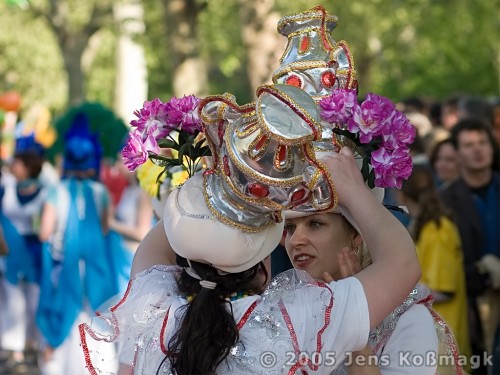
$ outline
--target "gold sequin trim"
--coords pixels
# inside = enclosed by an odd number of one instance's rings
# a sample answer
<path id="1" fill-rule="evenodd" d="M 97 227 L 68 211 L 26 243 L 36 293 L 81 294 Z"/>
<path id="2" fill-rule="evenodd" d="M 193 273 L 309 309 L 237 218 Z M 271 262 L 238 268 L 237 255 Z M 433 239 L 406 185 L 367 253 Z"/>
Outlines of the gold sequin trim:
<path id="1" fill-rule="evenodd" d="M 335 48 L 336 51 L 340 49 L 343 50 L 346 55 L 347 56 L 350 68 L 346 69 L 343 69 L 339 70 L 339 74 L 347 74 L 348 78 L 347 76 L 348 81 L 345 87 L 346 88 L 351 88 L 353 87 L 353 83 L 357 77 L 357 74 L 355 68 L 354 59 L 349 47 L 348 43 L 342 40 L 336 43 Z M 344 73 L 344 70 L 346 70 L 346 73 Z"/>
<path id="2" fill-rule="evenodd" d="M 274 161 L 274 168 L 279 171 L 281 172 L 285 171 L 290 168 L 293 158 L 292 160 L 292 155 L 291 151 L 288 146 L 280 144 L 277 148 L 275 152 Z M 285 147 L 286 156 L 285 154 L 285 159 L 283 163 L 280 160 L 280 159 L 279 155 L 283 147 L 284 149 Z"/>
<path id="3" fill-rule="evenodd" d="M 230 131 L 226 131 L 225 137 L 225 141 L 227 146 L 227 153 L 231 160 L 234 165 L 246 175 L 250 177 L 259 182 L 269 185 L 281 187 L 290 187 L 301 183 L 303 179 L 302 176 L 298 176 L 286 179 L 282 178 L 273 179 L 261 175 L 257 173 L 251 168 L 247 165 L 242 163 L 240 161 L 230 145 Z"/>
<path id="4" fill-rule="evenodd" d="M 260 160 L 265 153 L 266 153 L 270 143 L 271 139 L 266 135 L 261 132 L 260 131 L 260 135 L 257 135 L 250 143 L 248 147 L 247 153 L 249 157 L 253 160 Z M 261 143 L 262 142 L 263 142 L 259 150 L 256 149 L 257 144 Z"/>
<path id="5" fill-rule="evenodd" d="M 325 208 L 322 210 L 329 210 L 327 211 L 333 210 L 337 207 L 338 203 L 338 197 L 336 193 L 336 189 L 329 170 L 328 169 L 323 163 L 317 160 L 316 162 L 319 168 L 321 168 L 325 182 L 329 185 L 330 195 L 333 202 L 332 202 Z"/>
<path id="6" fill-rule="evenodd" d="M 297 22 L 316 19 L 323 20 L 323 14 L 319 11 L 314 11 L 310 12 L 303 12 L 289 15 L 284 17 L 280 19 L 277 26 L 277 30 L 281 33 L 281 29 L 287 24 L 291 22 Z M 326 14 L 325 22 L 332 22 L 337 23 L 338 19 L 337 15 L 330 14 Z"/>
<path id="7" fill-rule="evenodd" d="M 241 231 L 252 233 L 257 233 L 265 230 L 275 224 L 274 220 L 272 219 L 271 214 L 266 214 L 269 216 L 268 223 L 264 225 L 260 225 L 259 227 L 253 227 L 245 225 L 239 222 L 234 221 L 227 217 L 223 215 L 217 210 L 212 205 L 207 191 L 208 185 L 207 176 L 204 176 L 204 187 L 203 192 L 205 200 L 207 206 L 211 212 L 217 219 L 219 221 L 233 228 L 235 228 Z M 224 191 L 225 198 L 229 198 Z M 244 212 L 244 207 L 240 206 L 242 209 Z M 262 215 L 266 215 L 264 212 Z"/>
<path id="8" fill-rule="evenodd" d="M 289 64 L 283 67 L 278 68 L 273 74 L 272 78 L 274 82 L 282 76 L 291 72 L 295 72 L 317 68 L 328 68 L 328 64 L 322 60 L 314 60 L 312 61 L 296 61 Z"/>
<path id="9" fill-rule="evenodd" d="M 278 211 L 283 209 L 282 205 L 273 201 L 266 197 L 264 198 L 255 198 L 248 196 L 244 194 L 238 189 L 234 186 L 233 182 L 230 177 L 226 175 L 223 168 L 221 168 L 222 175 L 224 176 L 225 181 L 234 194 L 240 198 L 252 204 L 266 207 L 266 206 Z"/>
<path id="10" fill-rule="evenodd" d="M 235 134 L 240 138 L 244 138 L 248 136 L 258 130 L 259 126 L 257 119 L 256 118 L 251 121 L 249 121 L 241 126 L 235 127 Z"/>
<path id="11" fill-rule="evenodd" d="M 321 134 L 322 128 L 320 124 L 313 119 L 305 109 L 300 106 L 291 98 L 286 94 L 269 86 L 262 86 L 258 89 L 269 92 L 282 102 L 288 102 L 284 103 L 295 109 L 294 113 L 306 121 L 311 128 L 312 134 L 296 139 L 289 139 L 277 134 L 271 133 L 266 126 L 262 126 L 265 122 L 261 111 L 258 111 L 257 116 L 260 123 L 262 132 L 270 138 L 278 140 L 279 143 L 291 146 L 298 145 L 314 140 Z M 260 107 L 261 98 L 260 96 L 257 103 L 257 107 Z"/>
<path id="12" fill-rule="evenodd" d="M 306 184 L 306 187 L 311 191 L 313 191 L 318 183 L 321 179 L 323 175 L 322 175 L 321 171 L 317 169 L 313 176 L 312 176 L 310 181 Z"/>

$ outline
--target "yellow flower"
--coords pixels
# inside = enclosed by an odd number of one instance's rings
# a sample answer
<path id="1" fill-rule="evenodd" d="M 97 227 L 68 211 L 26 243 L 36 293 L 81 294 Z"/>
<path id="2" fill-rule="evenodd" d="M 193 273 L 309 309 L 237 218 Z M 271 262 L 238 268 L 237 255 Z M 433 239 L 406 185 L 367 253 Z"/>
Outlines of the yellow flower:
<path id="1" fill-rule="evenodd" d="M 189 175 L 187 171 L 185 170 L 180 170 L 182 171 L 174 172 L 172 175 L 171 182 L 171 186 L 174 187 L 178 186 L 183 183 L 188 179 Z"/>
<path id="2" fill-rule="evenodd" d="M 159 186 L 165 178 L 165 174 L 163 174 L 159 182 L 156 182 L 158 175 L 162 172 L 164 168 L 156 165 L 148 159 L 148 160 L 137 169 L 137 177 L 139 181 L 141 188 L 147 192 L 151 197 L 156 197 L 158 192 Z"/>

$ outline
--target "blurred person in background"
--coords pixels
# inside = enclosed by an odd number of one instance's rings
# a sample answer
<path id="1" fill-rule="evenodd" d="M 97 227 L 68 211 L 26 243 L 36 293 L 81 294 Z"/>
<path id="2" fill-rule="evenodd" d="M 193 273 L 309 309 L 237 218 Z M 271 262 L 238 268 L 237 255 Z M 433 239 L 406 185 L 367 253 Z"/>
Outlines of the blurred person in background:
<path id="1" fill-rule="evenodd" d="M 122 177 L 127 180 L 128 184 L 123 191 L 111 217 L 109 221 L 109 227 L 110 231 L 109 235 L 111 251 L 110 251 L 115 267 L 114 273 L 118 276 L 118 287 L 120 291 L 124 292 L 128 283 L 132 261 L 134 255 L 140 242 L 153 226 L 153 214 L 152 199 L 139 184 L 136 173 L 130 172 L 124 164 L 122 157 L 120 152 L 115 163 L 115 167 Z"/>
<path id="2" fill-rule="evenodd" d="M 27 362 L 35 362 L 38 348 L 39 334 L 35 322 L 35 315 L 39 300 L 42 260 L 41 243 L 38 237 L 40 214 L 46 194 L 46 189 L 38 179 L 44 162 L 42 146 L 36 143 L 33 135 L 17 138 L 13 158 L 9 166 L 10 174 L 3 176 L 2 214 L 6 220 L 3 226 L 8 233 L 4 233 L 8 238 L 17 238 L 16 246 L 10 246 L 10 251 L 5 260 L 5 275 L 0 281 L 3 285 L 4 300 L 2 304 L 4 308 L 0 330 L 2 349 L 11 351 L 11 357 L 6 365 L 8 369 L 20 371 L 27 367 Z"/>
<path id="3" fill-rule="evenodd" d="M 500 144 L 500 98 L 496 98 L 493 102 L 492 109 L 493 107 L 493 129 L 495 138 L 498 144 Z"/>
<path id="4" fill-rule="evenodd" d="M 443 191 L 441 195 L 446 206 L 454 211 L 461 238 L 468 296 L 469 330 L 473 353 L 481 355 L 485 349 L 491 354 L 493 337 L 500 317 L 500 233 L 499 229 L 500 195 L 500 175 L 492 169 L 495 150 L 497 146 L 491 130 L 491 126 L 476 118 L 460 120 L 451 131 L 451 139 L 457 151 L 460 171 L 460 178 Z M 486 370 L 482 367 L 477 373 L 482 374 Z"/>
<path id="5" fill-rule="evenodd" d="M 420 282 L 429 288 L 434 299 L 433 309 L 448 323 L 460 349 L 460 353 L 464 355 L 470 355 L 471 353 L 466 312 L 467 306 L 465 280 L 465 274 L 463 266 L 463 257 L 458 229 L 442 205 L 434 185 L 433 176 L 429 169 L 419 165 L 415 165 L 412 173 L 407 181 L 403 181 L 402 188 L 398 196 L 400 203 L 408 208 L 411 219 L 409 229 L 415 241 L 418 255 L 422 270 L 422 276 Z"/>
<path id="6" fill-rule="evenodd" d="M 443 100 L 441 107 L 441 123 L 444 128 L 449 131 L 453 128 L 459 119 L 458 110 L 458 103 L 461 97 L 460 95 L 453 95 Z"/>
<path id="7" fill-rule="evenodd" d="M 437 143 L 432 150 L 430 157 L 430 163 L 432 170 L 434 173 L 435 182 L 439 189 L 443 189 L 447 187 L 459 177 L 459 169 L 457 152 L 450 138 L 448 138 Z"/>
<path id="8" fill-rule="evenodd" d="M 459 120 L 470 118 L 476 118 L 480 119 L 490 125 L 493 123 L 493 109 L 489 102 L 485 98 L 476 96 L 463 96 L 457 103 L 457 115 Z"/>
<path id="9" fill-rule="evenodd" d="M 43 268 L 40 305 L 37 314 L 37 321 L 44 340 L 43 356 L 40 361 L 40 368 L 43 375 L 61 375 L 66 374 L 79 375 L 88 374 L 80 347 L 78 324 L 93 314 L 99 306 L 118 292 L 112 270 L 109 250 L 106 246 L 105 235 L 108 229 L 109 211 L 109 195 L 105 186 L 98 181 L 101 151 L 97 137 L 89 132 L 88 120 L 84 114 L 77 114 L 71 128 L 66 134 L 63 167 L 63 181 L 49 191 L 42 215 L 40 231 L 40 239 L 44 242 L 43 255 Z"/>

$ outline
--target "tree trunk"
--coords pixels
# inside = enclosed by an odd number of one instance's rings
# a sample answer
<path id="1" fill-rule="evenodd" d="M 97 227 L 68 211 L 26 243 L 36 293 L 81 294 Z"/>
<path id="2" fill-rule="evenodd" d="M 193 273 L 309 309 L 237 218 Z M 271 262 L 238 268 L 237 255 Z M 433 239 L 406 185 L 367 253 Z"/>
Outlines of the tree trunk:
<path id="1" fill-rule="evenodd" d="M 82 36 L 70 35 L 66 37 L 65 43 L 60 44 L 65 68 L 68 78 L 68 105 L 74 105 L 79 104 L 85 100 L 84 75 L 81 64 L 81 59 L 89 38 Z"/>
<path id="2" fill-rule="evenodd" d="M 252 1 L 240 0 L 240 17 L 242 25 L 242 38 L 248 55 L 247 58 L 248 62 L 247 67 L 248 81 L 250 82 L 254 95 L 257 87 L 265 83 L 271 83 L 272 72 L 279 67 L 279 59 L 286 49 L 287 38 L 281 35 L 277 31 L 277 24 L 280 17 L 278 13 L 272 11 L 274 0 L 258 0 Z"/>
<path id="3" fill-rule="evenodd" d="M 168 35 L 168 42 L 165 44 L 168 49 L 168 55 L 173 67 L 173 81 L 172 83 L 174 95 L 179 96 L 193 94 L 202 96 L 207 94 L 208 89 L 207 68 L 206 62 L 201 59 L 199 55 L 199 44 L 197 36 L 197 18 L 204 5 L 199 3 L 195 0 L 164 0 L 163 4 L 165 11 L 165 23 Z"/>
<path id="4" fill-rule="evenodd" d="M 133 36 L 144 33 L 143 12 L 142 3 L 136 3 L 134 4 L 115 4 L 114 11 L 115 18 L 118 24 L 122 24 L 121 33 L 118 40 L 116 62 L 115 99 L 114 108 L 117 114 L 128 124 L 136 117 L 133 114 L 134 110 L 141 108 L 148 95 L 147 72 L 144 49 L 133 40 Z"/>

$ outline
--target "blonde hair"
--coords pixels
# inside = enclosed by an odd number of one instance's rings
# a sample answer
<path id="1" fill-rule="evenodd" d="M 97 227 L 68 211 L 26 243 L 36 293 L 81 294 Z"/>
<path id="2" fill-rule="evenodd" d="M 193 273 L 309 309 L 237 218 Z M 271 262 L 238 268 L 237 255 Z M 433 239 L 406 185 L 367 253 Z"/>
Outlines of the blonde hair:
<path id="1" fill-rule="evenodd" d="M 360 263 L 362 269 L 368 267 L 372 262 L 371 254 L 369 252 L 366 244 L 362 238 L 362 242 L 360 246 L 359 251 L 356 251 L 353 247 L 351 250 L 355 251 L 356 255 Z M 347 219 L 342 215 L 343 220 L 342 221 L 344 228 L 346 232 L 346 236 L 349 237 L 350 234 L 355 234 L 361 235 Z"/>

